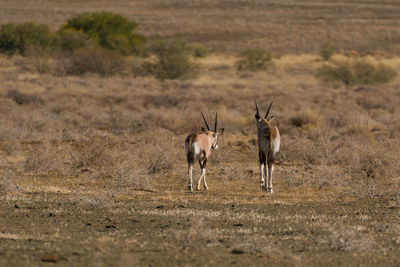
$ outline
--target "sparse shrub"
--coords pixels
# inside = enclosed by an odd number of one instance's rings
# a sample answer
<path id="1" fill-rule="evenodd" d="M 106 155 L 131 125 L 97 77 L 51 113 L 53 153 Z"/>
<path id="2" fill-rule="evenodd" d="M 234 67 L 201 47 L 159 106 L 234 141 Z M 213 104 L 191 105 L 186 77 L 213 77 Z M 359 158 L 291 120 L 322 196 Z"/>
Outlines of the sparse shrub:
<path id="1" fill-rule="evenodd" d="M 134 21 L 129 20 L 120 14 L 114 14 L 110 12 L 96 12 L 92 13 L 83 13 L 73 18 L 69 19 L 63 29 L 74 29 L 85 33 L 89 35 L 89 37 L 98 41 L 100 45 L 108 49 L 115 50 L 127 55 L 139 52 L 139 47 L 145 42 L 145 38 L 142 36 L 133 32 L 137 25 Z"/>
<path id="2" fill-rule="evenodd" d="M 268 61 L 269 63 L 272 59 L 272 55 L 268 52 L 262 49 L 248 49 L 241 54 L 242 59 L 236 62 L 237 68 L 240 71 L 255 71 L 262 70 L 266 68 Z"/>
<path id="3" fill-rule="evenodd" d="M 23 166 L 25 171 L 40 172 L 52 172 L 63 173 L 68 170 L 68 162 L 64 159 L 63 155 L 64 149 L 59 147 L 54 146 L 48 142 L 44 142 L 34 146 L 30 149 L 26 155 L 25 161 Z"/>
<path id="4" fill-rule="evenodd" d="M 53 73 L 53 69 L 54 61 L 52 57 L 50 55 L 46 54 L 42 54 L 38 50 L 36 56 L 34 55 L 34 51 L 28 51 L 30 52 L 26 52 L 26 57 L 21 57 L 17 60 L 15 60 L 15 64 L 21 68 L 23 70 L 28 72 L 47 73 Z"/>
<path id="5" fill-rule="evenodd" d="M 337 81 L 342 82 L 347 85 L 353 84 L 357 82 L 355 82 L 355 77 L 348 62 L 343 62 L 336 65 L 325 65 L 317 70 L 317 77 L 321 78 L 322 79 L 326 82 Z"/>
<path id="6" fill-rule="evenodd" d="M 18 53 L 24 54 L 29 48 L 32 49 L 36 47 L 52 49 L 55 45 L 55 40 L 54 36 L 51 32 L 49 26 L 44 24 L 38 24 L 31 22 L 26 22 L 28 23 L 18 24 L 12 23 L 1 25 L 0 30 L 0 52 L 11 54 Z"/>
<path id="7" fill-rule="evenodd" d="M 90 42 L 88 34 L 85 33 L 81 31 L 69 28 L 65 29 L 62 29 L 57 32 L 58 37 L 58 41 L 61 49 L 67 51 L 72 51 L 86 47 Z"/>
<path id="8" fill-rule="evenodd" d="M 293 116 L 290 121 L 293 126 L 298 127 L 303 127 L 306 125 L 314 125 L 318 123 L 318 114 L 308 110 L 306 111 L 300 112 Z"/>
<path id="9" fill-rule="evenodd" d="M 120 192 L 131 191 L 132 189 L 151 190 L 152 188 L 151 181 L 148 177 L 139 174 L 140 171 L 136 168 L 132 167 L 133 162 L 128 159 L 119 163 L 114 166 L 110 176 L 113 178 L 113 190 Z"/>
<path id="10" fill-rule="evenodd" d="M 150 52 L 157 56 L 157 60 L 154 62 L 144 62 L 142 65 L 142 70 L 144 75 L 152 75 L 161 80 L 170 79 L 184 79 L 193 78 L 197 73 L 197 65 L 191 62 L 190 61 L 190 49 L 186 42 L 180 39 L 174 39 L 172 40 L 164 40 L 158 41 L 152 44 L 150 48 Z"/>
<path id="11" fill-rule="evenodd" d="M 338 81 L 344 83 L 345 85 L 364 84 L 379 84 L 386 83 L 390 81 L 395 78 L 397 74 L 394 69 L 386 65 L 382 64 L 374 65 L 366 60 L 359 59 L 353 62 L 347 61 L 337 62 L 333 65 L 325 65 L 317 70 L 316 76 L 327 82 Z"/>
<path id="12" fill-rule="evenodd" d="M 66 74 L 80 75 L 89 72 L 98 74 L 102 76 L 109 76 L 121 73 L 125 70 L 125 59 L 123 56 L 116 52 L 101 48 L 93 48 L 89 49 L 84 49 L 78 50 L 73 53 L 71 57 L 70 62 L 65 62 L 66 66 Z"/>
<path id="13" fill-rule="evenodd" d="M 396 71 L 392 68 L 388 66 L 381 63 L 376 66 L 368 64 L 368 62 L 360 61 L 355 62 L 355 67 L 357 75 L 357 80 L 358 80 L 360 84 L 379 84 L 386 83 L 394 79 L 397 75 Z"/>
<path id="14" fill-rule="evenodd" d="M 397 151 L 398 151 L 399 143 L 394 140 L 382 143 L 383 142 L 378 142 L 371 144 L 368 140 L 366 143 L 353 139 L 352 141 L 348 142 L 342 147 L 338 151 L 336 159 L 337 164 L 347 173 L 351 175 L 351 179 L 349 184 L 352 189 L 354 195 L 360 198 L 372 198 L 384 194 L 384 183 L 381 181 L 399 176 L 400 170 L 397 163 L 399 159 Z"/>
<path id="15" fill-rule="evenodd" d="M 329 43 L 325 43 L 321 45 L 320 50 L 320 55 L 324 60 L 328 60 L 332 57 L 336 50 L 334 46 Z"/>
<path id="16" fill-rule="evenodd" d="M 71 159 L 70 164 L 72 168 L 78 171 L 87 171 L 96 173 L 101 172 L 102 168 L 108 167 L 113 164 L 110 157 L 110 149 L 115 145 L 111 143 L 98 140 L 93 140 L 90 142 L 78 142 L 74 144 L 74 149 L 70 153 Z"/>
<path id="17" fill-rule="evenodd" d="M 173 169 L 173 163 L 168 156 L 164 153 L 159 152 L 159 154 L 157 157 L 150 159 L 149 164 L 147 169 L 149 174 L 156 174 L 162 172 L 169 171 Z"/>
<path id="18" fill-rule="evenodd" d="M 206 57 L 209 53 L 208 49 L 204 44 L 200 43 L 195 43 L 191 45 L 192 52 L 193 56 L 198 58 L 202 58 Z"/>

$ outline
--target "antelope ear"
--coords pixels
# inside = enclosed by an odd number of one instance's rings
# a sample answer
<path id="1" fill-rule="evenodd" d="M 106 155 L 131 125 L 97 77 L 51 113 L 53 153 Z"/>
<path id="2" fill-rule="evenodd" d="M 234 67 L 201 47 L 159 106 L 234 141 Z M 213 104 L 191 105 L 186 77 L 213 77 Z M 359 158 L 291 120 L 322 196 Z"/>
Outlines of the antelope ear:
<path id="1" fill-rule="evenodd" d="M 221 133 L 219 134 L 223 134 L 224 132 L 224 128 L 221 128 L 220 131 Z"/>
<path id="2" fill-rule="evenodd" d="M 273 113 L 269 116 L 268 121 L 270 121 L 274 118 L 275 114 Z"/>

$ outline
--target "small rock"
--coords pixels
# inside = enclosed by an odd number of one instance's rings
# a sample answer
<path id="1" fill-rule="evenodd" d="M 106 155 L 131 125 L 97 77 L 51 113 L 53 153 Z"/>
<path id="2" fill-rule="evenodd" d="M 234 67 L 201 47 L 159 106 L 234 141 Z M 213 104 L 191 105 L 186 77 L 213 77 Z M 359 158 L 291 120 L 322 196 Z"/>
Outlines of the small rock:
<path id="1" fill-rule="evenodd" d="M 57 256 L 49 255 L 45 255 L 47 256 L 42 256 L 41 259 L 42 262 L 52 262 L 56 263 L 58 260 Z"/>
<path id="2" fill-rule="evenodd" d="M 240 249 L 233 249 L 231 253 L 234 254 L 244 254 L 244 251 Z"/>

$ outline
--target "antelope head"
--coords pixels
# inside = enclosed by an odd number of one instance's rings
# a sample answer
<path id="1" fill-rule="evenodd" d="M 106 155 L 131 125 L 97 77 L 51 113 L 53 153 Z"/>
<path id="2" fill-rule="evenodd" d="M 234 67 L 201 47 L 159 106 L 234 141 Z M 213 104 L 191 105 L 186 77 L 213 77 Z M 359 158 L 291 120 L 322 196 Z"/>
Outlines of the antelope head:
<path id="1" fill-rule="evenodd" d="M 268 128 L 271 127 L 270 123 L 274 117 L 274 113 L 272 113 L 269 115 L 270 110 L 273 103 L 273 100 L 270 104 L 263 118 L 261 118 L 256 101 L 255 100 L 256 112 L 255 116 L 257 123 L 257 127 L 260 129 Z"/>
<path id="2" fill-rule="evenodd" d="M 211 136 L 211 148 L 215 149 L 213 150 L 218 150 L 218 143 L 217 145 L 218 140 L 218 136 L 223 134 L 224 130 L 224 128 L 220 128 L 218 132 L 217 129 L 217 114 L 216 112 L 215 119 L 214 128 L 215 129 L 211 130 L 207 121 L 205 117 L 201 111 L 201 114 L 207 128 L 206 130 L 203 126 L 202 130 L 209 136 Z"/>

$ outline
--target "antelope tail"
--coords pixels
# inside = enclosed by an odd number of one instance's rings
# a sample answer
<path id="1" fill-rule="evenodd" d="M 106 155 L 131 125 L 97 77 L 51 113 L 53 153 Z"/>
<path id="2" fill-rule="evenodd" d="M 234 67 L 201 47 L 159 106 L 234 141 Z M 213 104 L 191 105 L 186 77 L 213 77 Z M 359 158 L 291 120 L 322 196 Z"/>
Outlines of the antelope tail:
<path id="1" fill-rule="evenodd" d="M 190 135 L 186 138 L 185 143 L 186 151 L 187 153 L 191 152 L 192 148 L 192 141 L 193 143 L 192 138 Z"/>
<path id="2" fill-rule="evenodd" d="M 190 135 L 186 138 L 185 142 L 185 146 L 186 150 L 187 160 L 189 164 L 193 164 L 194 162 L 194 157 L 193 144 L 192 146 L 193 141 L 193 137 L 194 136 Z"/>

